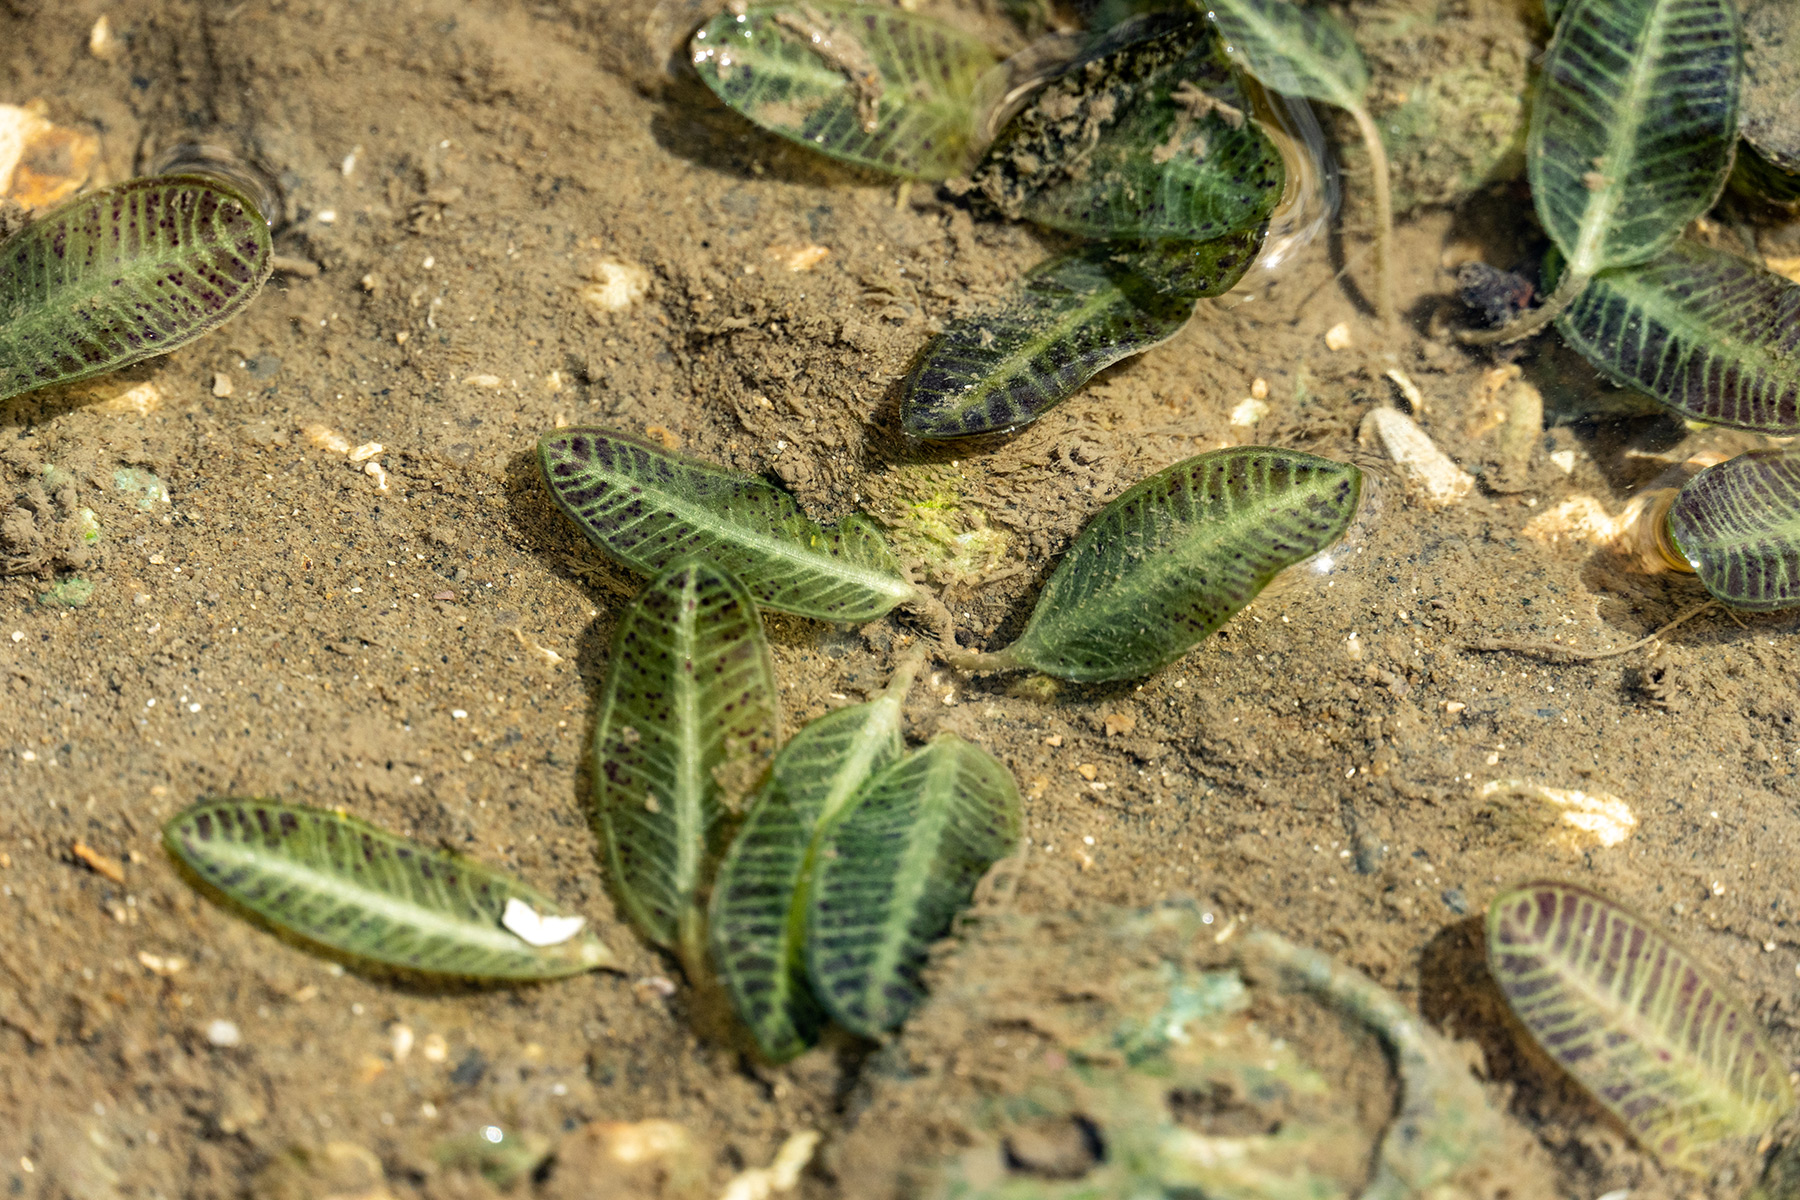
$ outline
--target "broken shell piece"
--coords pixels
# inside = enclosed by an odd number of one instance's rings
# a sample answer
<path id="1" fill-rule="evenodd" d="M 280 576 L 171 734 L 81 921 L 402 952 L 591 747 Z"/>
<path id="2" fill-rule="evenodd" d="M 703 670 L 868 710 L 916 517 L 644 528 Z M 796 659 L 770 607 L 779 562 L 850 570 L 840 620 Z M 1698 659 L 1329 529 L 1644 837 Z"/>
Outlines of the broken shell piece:
<path id="1" fill-rule="evenodd" d="M 811 1158 L 821 1136 L 817 1131 L 804 1130 L 789 1136 L 778 1151 L 771 1167 L 746 1169 L 734 1177 L 721 1195 L 721 1200 L 764 1200 L 773 1195 L 792 1191 L 798 1183 L 800 1175 Z"/>
<path id="2" fill-rule="evenodd" d="M 1579 831 L 1586 837 L 1573 840 L 1579 845 L 1596 844 L 1602 847 L 1616 846 L 1632 835 L 1638 823 L 1629 806 L 1619 798 L 1603 793 L 1549 787 L 1518 780 L 1492 780 L 1477 789 L 1477 798 L 1485 800 L 1518 800 L 1539 801 L 1560 811 L 1560 823 Z"/>
<path id="3" fill-rule="evenodd" d="M 352 463 L 359 463 L 364 462 L 383 453 L 384 447 L 381 443 L 370 441 L 362 444 L 349 451 L 348 456 Z"/>
<path id="4" fill-rule="evenodd" d="M 1232 426 L 1241 427 L 1254 426 L 1268 414 L 1269 407 L 1266 402 L 1253 396 L 1242 401 L 1235 407 L 1230 415 L 1229 422 Z"/>
<path id="5" fill-rule="evenodd" d="M 1375 408 L 1365 417 L 1359 435 L 1361 441 L 1378 439 L 1399 470 L 1408 498 L 1431 509 L 1439 509 L 1461 502 L 1474 488 L 1475 480 L 1439 449 L 1415 422 L 1394 408 Z"/>
<path id="6" fill-rule="evenodd" d="M 501 922 L 504 927 L 532 946 L 541 947 L 560 945 L 575 936 L 587 922 L 582 916 L 545 916 L 530 905 L 516 897 L 510 897 L 506 902 Z"/>
<path id="7" fill-rule="evenodd" d="M 635 1122 L 601 1121 L 588 1124 L 563 1138 L 556 1148 L 557 1168 L 538 1193 L 544 1200 L 588 1200 L 596 1196 L 695 1200 L 712 1195 L 705 1190 L 710 1153 L 704 1151 L 685 1127 L 669 1120 L 652 1119 Z"/>
<path id="8" fill-rule="evenodd" d="M 74 194 L 89 178 L 99 151 L 98 138 L 84 130 L 58 126 L 46 119 L 36 108 L 0 104 L 0 193 L 28 208 L 42 208 Z"/>
<path id="9" fill-rule="evenodd" d="M 339 454 L 348 454 L 352 447 L 350 442 L 345 436 L 326 426 L 314 423 L 303 427 L 302 432 L 317 448 Z"/>
<path id="10" fill-rule="evenodd" d="M 641 303 L 649 293 L 650 277 L 643 267 L 612 258 L 600 258 L 588 266 L 588 276 L 593 282 L 578 289 L 580 300 L 596 320 L 605 315 L 626 311 Z"/>
<path id="11" fill-rule="evenodd" d="M 829 247 L 817 244 L 796 245 L 792 244 L 775 244 L 766 249 L 767 256 L 791 273 L 802 273 L 811 270 L 831 254 Z"/>
<path id="12" fill-rule="evenodd" d="M 160 408 L 165 398 L 154 383 L 144 382 L 126 386 L 116 381 L 104 381 L 84 388 L 82 394 L 93 399 L 92 409 L 101 412 L 144 416 Z"/>

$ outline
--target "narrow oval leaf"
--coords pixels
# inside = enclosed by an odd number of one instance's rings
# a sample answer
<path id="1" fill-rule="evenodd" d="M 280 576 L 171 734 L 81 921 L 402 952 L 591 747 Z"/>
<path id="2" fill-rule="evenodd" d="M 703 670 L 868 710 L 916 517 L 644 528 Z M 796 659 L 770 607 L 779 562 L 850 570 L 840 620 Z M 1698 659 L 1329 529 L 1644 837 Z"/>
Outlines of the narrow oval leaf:
<path id="1" fill-rule="evenodd" d="M 1785 435 L 1800 434 L 1800 286 L 1726 253 L 1684 239 L 1650 262 L 1601 274 L 1557 319 L 1558 328 L 1573 347 L 1615 381 L 1650 395 L 1685 416 L 1709 423 Z"/>
<path id="2" fill-rule="evenodd" d="M 995 309 L 954 321 L 930 347 L 908 381 L 901 406 L 905 431 L 920 438 L 945 439 L 1016 430 L 1038 418 L 1107 367 L 1169 339 L 1191 319 L 1196 295 L 1217 295 L 1232 286 L 1253 261 L 1261 230 L 1194 245 L 1164 246 L 1126 253 L 1104 246 L 1086 248 L 1050 260 L 1031 271 Z M 1161 292 L 1135 270 L 1139 259 L 1162 270 L 1155 279 L 1170 289 Z M 1210 289 L 1183 295 L 1187 289 Z"/>
<path id="3" fill-rule="evenodd" d="M 1795 1106 L 1783 1059 L 1772 1050 L 1750 1011 L 1691 956 L 1674 946 L 1659 929 L 1594 892 L 1569 883 L 1539 880 L 1496 897 L 1487 916 L 1487 946 L 1490 969 L 1513 1011 L 1534 1039 L 1663 1162 L 1683 1169 L 1702 1170 L 1704 1149 L 1723 1138 L 1760 1135 Z"/>
<path id="4" fill-rule="evenodd" d="M 869 778 L 902 756 L 901 708 L 917 664 L 902 669 L 885 693 L 875 700 L 834 711 L 808 724 L 777 753 L 770 776 L 720 867 L 710 906 L 709 931 L 715 971 L 764 1054 L 775 1062 L 788 1060 L 816 1042 L 825 1017 L 805 978 L 804 939 L 810 880 L 818 837 Z"/>
<path id="5" fill-rule="evenodd" d="M 1019 640 L 990 659 L 993 666 L 1024 666 L 1079 683 L 1141 677 L 1177 659 L 1249 603 L 1278 572 L 1323 550 L 1342 536 L 1357 512 L 1363 475 L 1356 467 L 1303 453 L 1268 447 L 1241 447 L 1207 453 L 1176 464 L 1127 489 L 1088 524 L 1048 581 Z"/>
<path id="6" fill-rule="evenodd" d="M 1224 37 L 1228 56 L 1248 73 L 1275 92 L 1322 101 L 1344 109 L 1360 108 L 1369 83 L 1368 68 L 1350 32 L 1335 15 L 1320 9 L 1303 8 L 1289 0 L 1195 0 Z"/>
<path id="7" fill-rule="evenodd" d="M 1731 0 L 1572 0 L 1561 18 L 1548 51 L 1528 133 L 1528 172 L 1539 217 L 1578 277 L 1646 260 L 1665 248 L 1717 198 L 1730 168 L 1738 121 L 1739 63 L 1737 24 Z"/>
<path id="8" fill-rule="evenodd" d="M 217 182 L 197 177 L 176 176 L 135 180 L 79 197 L 42 216 L 0 245 L 0 398 L 105 373 L 185 345 L 228 320 L 248 304 L 272 272 L 273 254 L 267 223 L 248 200 Z"/>
<path id="9" fill-rule="evenodd" d="M 650 940 L 689 956 L 701 950 L 701 892 L 724 846 L 727 819 L 758 782 L 779 739 L 779 707 L 768 647 L 756 607 L 739 581 L 709 563 L 688 559 L 659 576 L 626 608 L 615 631 L 594 743 L 595 806 L 611 877 L 631 917 Z"/>
<path id="10" fill-rule="evenodd" d="M 822 619 L 847 622 L 872 620 L 915 596 L 881 534 L 864 518 L 854 515 L 831 527 L 809 520 L 789 494 L 767 482 L 663 451 L 631 436 L 591 427 L 551 430 L 540 438 L 540 462 L 552 495 L 589 538 L 612 558 L 650 575 L 687 556 L 701 556 L 738 577 L 761 607 Z"/>
<path id="11" fill-rule="evenodd" d="M 227 899 L 284 932 L 358 958 L 416 971 L 472 978 L 522 980 L 559 977 L 617 964 L 612 952 L 590 933 L 580 933 L 553 945 L 533 946 L 502 924 L 509 902 L 521 902 L 543 916 L 559 917 L 557 906 L 519 881 L 486 866 L 399 837 L 337 812 L 256 799 L 226 799 L 199 804 L 171 818 L 164 830 L 165 845 L 172 856 Z"/>
<path id="12" fill-rule="evenodd" d="M 1285 175 L 1280 153 L 1252 120 L 1217 37 L 1205 22 L 1152 20 L 1147 27 L 1158 31 L 1080 66 L 1045 86 L 999 135 L 973 176 L 977 187 L 1004 215 L 1091 237 L 1207 241 L 1263 224 L 1282 193 Z"/>
<path id="13" fill-rule="evenodd" d="M 946 933 L 989 866 L 1012 851 L 1019 835 L 1019 799 L 1011 772 L 979 747 L 947 734 L 898 761 L 869 781 L 822 837 L 813 871 L 807 930 L 807 969 L 816 994 L 836 1021 L 853 1032 L 872 1037 L 898 1026 L 924 995 L 922 976 L 931 943 Z"/>
<path id="14" fill-rule="evenodd" d="M 701 78 L 726 104 L 758 126 L 836 158 L 911 178 L 939 180 L 964 172 L 975 127 L 976 82 L 998 59 L 984 44 L 936 21 L 885 6 L 812 0 L 808 2 L 752 5 L 739 14 L 723 13 L 696 33 L 691 44 L 692 61 Z"/>
<path id="15" fill-rule="evenodd" d="M 1677 548 L 1695 570 L 1701 582 L 1715 598 L 1739 608 L 1764 611 L 1800 606 L 1800 455 L 1785 449 L 1749 452 L 1702 470 L 1683 486 L 1668 514 L 1668 528 Z"/>

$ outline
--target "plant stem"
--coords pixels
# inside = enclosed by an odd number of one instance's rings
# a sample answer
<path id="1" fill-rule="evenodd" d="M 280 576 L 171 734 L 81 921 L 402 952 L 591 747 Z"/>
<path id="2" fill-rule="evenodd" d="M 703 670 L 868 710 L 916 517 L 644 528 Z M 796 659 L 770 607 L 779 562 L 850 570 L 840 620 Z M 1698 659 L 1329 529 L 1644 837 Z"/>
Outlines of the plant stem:
<path id="1" fill-rule="evenodd" d="M 941 649 L 940 654 L 954 669 L 967 672 L 998 671 L 1018 669 L 1023 666 L 1010 652 L 1010 647 L 994 652 L 967 652 L 947 646 Z"/>
<path id="2" fill-rule="evenodd" d="M 1348 110 L 1355 121 L 1370 156 L 1376 213 L 1375 255 L 1377 279 L 1375 297 L 1378 314 L 1383 324 L 1392 327 L 1397 317 L 1393 275 L 1392 241 L 1393 237 L 1393 218 L 1389 162 L 1377 126 L 1365 107 L 1359 105 Z"/>
<path id="3" fill-rule="evenodd" d="M 1523 314 L 1517 319 L 1499 328 L 1479 331 L 1466 330 L 1458 335 L 1464 344 L 1476 345 L 1510 344 L 1537 332 L 1554 319 L 1584 290 L 1591 277 L 1565 270 L 1555 289 L 1542 305 Z"/>

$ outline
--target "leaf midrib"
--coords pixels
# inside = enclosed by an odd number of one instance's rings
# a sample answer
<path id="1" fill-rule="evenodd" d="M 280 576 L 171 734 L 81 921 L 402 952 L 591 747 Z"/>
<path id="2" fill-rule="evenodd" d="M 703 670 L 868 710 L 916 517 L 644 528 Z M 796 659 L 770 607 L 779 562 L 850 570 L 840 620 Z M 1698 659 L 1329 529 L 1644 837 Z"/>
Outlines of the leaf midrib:
<path id="1" fill-rule="evenodd" d="M 497 954 L 520 954 L 538 959 L 535 949 L 499 925 L 484 926 L 367 885 L 354 876 L 327 870 L 285 855 L 270 856 L 238 841 L 213 841 L 198 855 L 206 861 L 248 868 L 261 878 L 273 877 L 339 904 L 366 910 L 427 937 L 442 937 Z M 306 926 L 293 924 L 294 929 L 316 939 L 323 940 Z M 273 906 L 256 906 L 256 911 L 277 915 L 282 911 Z"/>
<path id="2" fill-rule="evenodd" d="M 957 773 L 956 755 L 950 744 L 940 743 L 915 752 L 927 762 L 925 777 L 913 790 L 916 811 L 910 823 L 906 843 L 895 865 L 893 890 L 881 918 L 876 950 L 865 978 L 877 991 L 863 995 L 864 1005 L 871 1013 L 882 1008 L 878 985 L 894 977 L 905 945 L 910 941 L 907 928 L 930 883 L 949 819 L 949 801 Z"/>
<path id="3" fill-rule="evenodd" d="M 1602 258 L 1604 238 L 1618 204 L 1622 201 L 1628 172 L 1623 156 L 1630 150 L 1630 169 L 1637 166 L 1636 139 L 1644 117 L 1644 84 L 1661 55 L 1664 38 L 1663 24 L 1667 9 L 1663 0 L 1652 0 L 1650 21 L 1646 27 L 1642 52 L 1633 60 L 1621 105 L 1628 116 L 1625 121 L 1609 126 L 1604 167 L 1597 167 L 1606 185 L 1590 193 L 1590 201 L 1584 208 L 1575 249 L 1570 254 L 1570 269 L 1579 275 L 1590 276 L 1612 264 Z M 1590 7 L 1598 4 L 1600 0 L 1590 0 Z M 1573 26 L 1568 34 L 1573 42 Z"/>
<path id="4" fill-rule="evenodd" d="M 1615 293 L 1626 306 L 1654 318 L 1668 330 L 1671 338 L 1688 343 L 1681 357 L 1686 359 L 1698 354 L 1712 360 L 1727 358 L 1750 365 L 1778 378 L 1800 366 L 1791 356 L 1777 356 L 1767 346 L 1748 339 L 1737 324 L 1712 325 L 1698 318 L 1693 305 L 1675 300 L 1665 288 L 1645 276 L 1649 266 L 1638 269 L 1627 268 L 1602 276 L 1598 283 Z M 1686 271 L 1704 269 L 1704 264 L 1684 254 L 1680 257 Z M 1599 289 L 1591 293 L 1594 304 L 1606 304 L 1606 292 Z M 1559 318 L 1559 324 L 1573 325 L 1573 310 Z M 1669 349 L 1666 345 L 1656 359 L 1659 372 Z M 1714 280 L 1707 285 L 1711 291 L 1720 285 Z M 1579 335 L 1579 330 L 1564 329 L 1568 334 Z"/>
<path id="5" fill-rule="evenodd" d="M 1125 568 L 1111 585 L 1087 594 L 1079 605 L 1054 604 L 1041 626 L 1033 619 L 1019 643 L 1069 629 L 1116 623 L 1120 618 L 1130 615 L 1143 595 L 1159 588 L 1168 578 L 1190 573 L 1222 547 L 1250 540 L 1258 525 L 1304 515 L 1309 501 L 1319 499 L 1337 480 L 1326 483 L 1314 481 L 1289 487 L 1280 503 L 1270 506 L 1252 499 L 1243 500 L 1234 512 L 1219 514 L 1206 512 L 1185 521 L 1193 530 L 1173 544 L 1149 545 L 1137 553 L 1137 561 Z M 1223 590 L 1218 583 L 1209 581 L 1210 594 L 1217 595 Z M 1088 570 L 1105 569 L 1104 564 L 1096 563 Z"/>
<path id="6" fill-rule="evenodd" d="M 589 462 L 586 468 L 605 479 L 616 489 L 627 491 L 634 487 L 657 497 L 671 514 L 695 527 L 713 534 L 724 542 L 750 548 L 794 567 L 859 585 L 900 602 L 914 597 L 915 588 L 896 577 L 850 566 L 848 560 L 812 555 L 794 541 L 776 538 L 721 521 L 716 514 L 641 479 L 610 470 L 596 462 Z M 840 546 L 845 545 L 841 533 L 818 526 L 821 537 L 827 540 L 836 538 Z M 562 454 L 581 467 L 581 462 L 568 452 L 565 444 Z"/>
<path id="7" fill-rule="evenodd" d="M 1066 310 L 1053 324 L 1034 335 L 1014 352 L 1001 359 L 1001 369 L 987 371 L 979 384 L 959 394 L 955 405 L 943 415 L 961 415 L 976 406 L 1001 389 L 1004 383 L 1018 377 L 1052 346 L 1066 339 L 1094 318 L 1128 301 L 1122 291 L 1106 280 L 1101 290 L 1074 308 Z M 987 327 L 977 321 L 976 329 Z"/>
<path id="8" fill-rule="evenodd" d="M 1690 1050 L 1684 1041 L 1669 1041 L 1655 1017 L 1668 1011 L 1672 997 L 1668 991 L 1670 972 L 1664 969 L 1664 990 L 1651 1014 L 1643 1014 L 1639 1007 L 1643 992 L 1635 990 L 1629 1005 L 1580 966 L 1559 958 L 1547 945 L 1542 951 L 1552 973 L 1584 998 L 1589 1009 L 1601 1014 L 1609 1026 L 1625 1031 L 1633 1040 L 1629 1044 L 1644 1048 L 1657 1047 L 1669 1052 L 1677 1065 L 1679 1075 L 1698 1098 L 1737 1115 L 1740 1120 L 1756 1115 L 1756 1106 L 1745 1101 L 1728 1083 L 1717 1078 L 1711 1062 Z M 1647 944 L 1665 952 L 1669 962 L 1681 964 L 1673 974 L 1678 978 L 1683 969 L 1702 973 L 1686 956 L 1669 945 L 1651 941 Z M 1716 1005 L 1745 1018 L 1742 1008 L 1715 982 L 1702 976 L 1701 982 L 1713 991 Z M 1617 1048 L 1606 1048 L 1598 1037 L 1588 1037 L 1601 1052 L 1600 1061 L 1609 1065 L 1616 1061 Z M 1591 940 L 1585 937 L 1576 945 L 1585 955 Z M 1648 979 L 1647 968 L 1640 968 L 1640 978 Z M 1667 1101 L 1681 1099 L 1656 1092 Z"/>

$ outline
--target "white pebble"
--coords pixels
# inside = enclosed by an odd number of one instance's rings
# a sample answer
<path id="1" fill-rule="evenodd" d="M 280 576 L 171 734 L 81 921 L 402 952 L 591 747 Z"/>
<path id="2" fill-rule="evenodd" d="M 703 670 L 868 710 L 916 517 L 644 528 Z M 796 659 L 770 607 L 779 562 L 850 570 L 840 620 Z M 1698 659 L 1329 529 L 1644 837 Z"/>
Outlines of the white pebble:
<path id="1" fill-rule="evenodd" d="M 234 1022 L 224 1019 L 214 1019 L 206 1026 L 206 1038 L 214 1047 L 231 1048 L 240 1045 L 242 1038 L 239 1028 Z"/>
<path id="2" fill-rule="evenodd" d="M 1380 407 L 1370 411 L 1364 420 L 1360 433 L 1360 441 L 1378 440 L 1396 465 L 1410 498 L 1433 510 L 1461 502 L 1474 488 L 1475 480 L 1439 449 L 1414 421 L 1396 409 Z"/>

